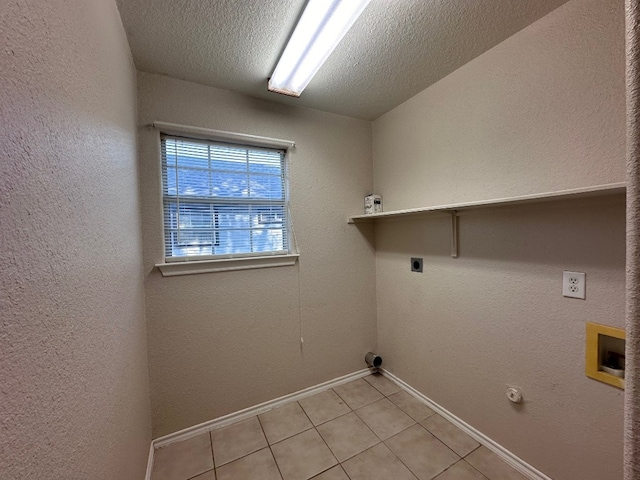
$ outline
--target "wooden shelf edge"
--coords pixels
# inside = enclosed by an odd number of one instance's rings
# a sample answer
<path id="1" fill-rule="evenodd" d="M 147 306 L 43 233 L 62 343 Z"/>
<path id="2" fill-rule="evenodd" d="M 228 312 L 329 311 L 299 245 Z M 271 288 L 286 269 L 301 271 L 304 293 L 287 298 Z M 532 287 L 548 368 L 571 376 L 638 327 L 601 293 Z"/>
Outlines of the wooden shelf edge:
<path id="1" fill-rule="evenodd" d="M 359 215 L 351 216 L 348 220 L 348 224 L 372 222 L 376 220 L 382 220 L 386 218 L 394 218 L 404 216 L 434 213 L 443 213 L 474 208 L 508 205 L 535 203 L 559 199 L 585 198 L 622 193 L 626 191 L 626 182 L 614 183 L 573 189 L 512 197 L 434 206 L 413 208 L 366 215 Z"/>

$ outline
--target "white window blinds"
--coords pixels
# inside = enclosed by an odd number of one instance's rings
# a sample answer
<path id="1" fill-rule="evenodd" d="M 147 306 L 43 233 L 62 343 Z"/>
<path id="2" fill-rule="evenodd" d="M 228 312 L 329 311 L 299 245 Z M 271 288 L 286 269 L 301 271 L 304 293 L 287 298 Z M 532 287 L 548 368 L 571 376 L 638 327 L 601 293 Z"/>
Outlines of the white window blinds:
<path id="1" fill-rule="evenodd" d="M 285 151 L 281 150 L 221 143 L 162 135 L 161 140 L 165 252 L 166 261 L 193 260 L 212 258 L 231 258 L 256 255 L 288 254 L 289 250 Z"/>

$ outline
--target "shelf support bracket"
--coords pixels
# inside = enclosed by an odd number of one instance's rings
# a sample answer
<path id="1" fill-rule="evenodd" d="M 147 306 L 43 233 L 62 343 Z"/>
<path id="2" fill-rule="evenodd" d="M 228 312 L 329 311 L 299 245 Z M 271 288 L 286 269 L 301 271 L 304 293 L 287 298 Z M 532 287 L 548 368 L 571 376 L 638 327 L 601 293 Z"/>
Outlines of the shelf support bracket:
<path id="1" fill-rule="evenodd" d="M 457 211 L 453 210 L 455 211 L 450 212 L 451 218 L 451 231 L 452 235 L 451 240 L 451 254 L 452 258 L 458 258 L 458 220 Z"/>

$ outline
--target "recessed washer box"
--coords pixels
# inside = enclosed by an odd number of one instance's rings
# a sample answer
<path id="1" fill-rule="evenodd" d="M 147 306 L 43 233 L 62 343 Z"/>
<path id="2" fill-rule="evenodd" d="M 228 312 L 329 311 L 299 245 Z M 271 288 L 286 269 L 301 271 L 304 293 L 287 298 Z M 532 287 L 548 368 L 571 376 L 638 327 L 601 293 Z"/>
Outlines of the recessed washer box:
<path id="1" fill-rule="evenodd" d="M 626 334 L 625 330 L 613 327 L 592 323 L 586 323 L 586 344 L 585 371 L 587 376 L 594 379 L 622 389 L 624 389 L 625 383 L 624 379 L 625 365 L 625 344 Z"/>

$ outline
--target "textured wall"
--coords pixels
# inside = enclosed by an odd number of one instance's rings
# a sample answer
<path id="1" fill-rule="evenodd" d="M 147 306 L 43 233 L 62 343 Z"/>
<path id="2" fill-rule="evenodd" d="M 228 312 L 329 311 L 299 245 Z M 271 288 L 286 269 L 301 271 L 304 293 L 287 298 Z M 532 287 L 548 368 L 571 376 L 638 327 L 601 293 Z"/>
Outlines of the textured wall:
<path id="1" fill-rule="evenodd" d="M 585 322 L 595 322 L 624 328 L 624 198 L 604 200 L 555 202 L 535 207 L 499 208 L 463 214 L 459 219 L 460 257 L 454 260 L 449 256 L 450 235 L 449 218 L 384 223 L 376 228 L 379 349 L 387 368 L 405 381 L 556 480 L 612 480 L 621 479 L 623 391 L 587 378 L 584 373 Z M 561 297 L 562 270 L 586 271 L 587 299 L 583 301 Z M 526 403 L 517 409 L 509 403 L 504 393 L 507 385 L 521 386 Z M 424 257 L 424 274 L 410 273 L 409 259 L 413 256 Z"/>
<path id="2" fill-rule="evenodd" d="M 300 98 L 274 95 L 266 90 L 266 76 L 272 72 L 305 5 L 306 0 L 216 0 L 118 0 L 137 68 L 143 71 L 235 91 L 254 97 L 366 119 L 375 119 L 559 6 L 567 0 L 475 0 L 471 1 L 377 0 L 371 2 L 329 57 Z"/>
<path id="3" fill-rule="evenodd" d="M 144 475 L 150 440 L 150 424 L 136 158 L 136 109 L 135 72 L 116 7 L 112 0 L 4 1 L 0 18 L 0 109 L 1 115 L 0 146 L 0 380 L 0 479 L 141 479 Z"/>
<path id="4" fill-rule="evenodd" d="M 511 196 L 621 181 L 625 179 L 624 3 L 616 0 L 573 0 L 521 31 L 377 120 L 373 124 L 375 178 L 375 191 L 383 195 L 386 210 Z"/>
<path id="5" fill-rule="evenodd" d="M 145 286 L 146 290 L 153 433 L 156 437 L 364 368 L 363 356 L 376 343 L 374 250 L 370 242 L 373 230 L 360 231 L 346 223 L 347 216 L 362 209 L 363 198 L 372 188 L 371 123 L 306 109 L 294 108 L 170 78 L 140 72 L 138 77 Z M 155 120 L 292 140 L 297 144 L 290 158 L 290 186 L 293 221 L 301 256 L 297 266 L 163 278 L 153 264 L 163 261 L 158 132 L 145 126 Z M 300 321 L 304 337 L 304 348 L 300 347 Z"/>
<path id="6" fill-rule="evenodd" d="M 636 0 L 626 0 L 626 28 L 627 144 L 627 233 L 626 280 L 627 290 L 626 313 L 626 337 L 625 406 L 624 449 L 624 480 L 633 480 L 640 477 L 640 370 L 638 361 L 640 352 L 640 216 L 640 160 L 640 43 L 640 3 Z"/>
<path id="7" fill-rule="evenodd" d="M 444 217 L 377 224 L 376 229 L 377 262 L 378 348 L 392 372 L 556 480 L 613 480 L 622 478 L 622 391 L 584 377 L 585 322 L 589 321 L 624 327 L 625 214 L 623 198 L 608 199 L 556 202 L 541 205 L 490 209 L 464 213 L 460 219 L 460 259 L 449 257 L 449 219 Z M 624 28 L 623 1 L 573 0 L 373 123 L 376 192 L 383 194 L 386 210 L 555 190 L 624 180 Z M 583 301 L 561 297 L 561 276 L 564 269 L 587 272 L 587 299 Z M 515 409 L 504 396 L 506 385 L 522 386 L 527 403 Z M 425 256 L 424 274 L 410 273 L 409 257 Z"/>

